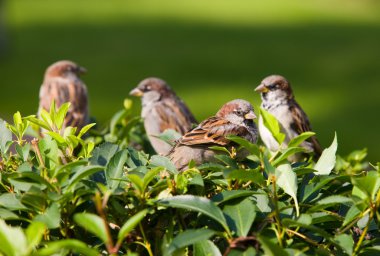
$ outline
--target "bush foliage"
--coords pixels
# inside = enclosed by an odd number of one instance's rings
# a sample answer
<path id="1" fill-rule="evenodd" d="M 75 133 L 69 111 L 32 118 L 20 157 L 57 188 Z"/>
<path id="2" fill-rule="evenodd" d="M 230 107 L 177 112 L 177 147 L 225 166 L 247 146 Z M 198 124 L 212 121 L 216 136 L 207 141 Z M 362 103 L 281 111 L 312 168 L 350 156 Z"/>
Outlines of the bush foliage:
<path id="1" fill-rule="evenodd" d="M 373 166 L 365 162 L 366 150 L 355 151 L 346 157 L 336 157 L 337 141 L 336 136 L 330 147 L 326 148 L 316 164 L 310 156 L 306 162 L 289 163 L 286 158 L 304 150 L 298 146 L 314 133 L 304 133 L 277 152 L 270 152 L 264 147 L 253 144 L 238 137 L 228 137 L 236 143 L 236 149 L 243 148 L 251 153 L 243 162 L 235 160 L 235 151 L 219 147 L 218 163 L 205 163 L 198 167 L 190 162 L 188 170 L 180 173 L 166 157 L 153 154 L 143 130 L 140 118 L 131 115 L 131 103 L 126 100 L 124 109 L 114 115 L 107 128 L 92 130 L 93 123 L 78 131 L 73 127 L 61 128 L 69 105 L 65 104 L 58 109 L 54 106 L 39 119 L 34 116 L 23 117 L 17 111 L 12 125 L 0 120 L 0 252 L 5 255 L 65 255 L 69 254 L 98 255 L 323 255 L 376 255 L 380 254 L 379 237 L 380 178 L 379 165 Z M 283 138 L 276 122 L 271 116 L 264 113 L 265 122 L 280 143 Z M 43 138 L 36 134 L 32 140 L 30 135 L 32 126 L 36 132 L 42 128 Z"/>

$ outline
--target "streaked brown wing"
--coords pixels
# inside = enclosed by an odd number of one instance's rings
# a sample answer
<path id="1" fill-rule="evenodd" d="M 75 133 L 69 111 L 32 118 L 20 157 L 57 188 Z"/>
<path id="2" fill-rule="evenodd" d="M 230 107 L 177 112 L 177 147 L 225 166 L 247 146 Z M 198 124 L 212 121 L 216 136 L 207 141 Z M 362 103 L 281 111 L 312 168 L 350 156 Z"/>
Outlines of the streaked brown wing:
<path id="1" fill-rule="evenodd" d="M 189 110 L 183 103 L 183 102 L 178 99 L 164 99 L 161 103 L 156 105 L 156 110 L 162 122 L 160 122 L 160 131 L 162 132 L 168 129 L 172 129 L 176 131 L 182 135 L 184 134 L 192 128 L 192 125 L 197 123 L 194 117 Z"/>
<path id="2" fill-rule="evenodd" d="M 227 135 L 241 135 L 247 132 L 245 128 L 240 126 L 233 125 L 233 124 L 225 120 L 221 119 L 217 117 L 212 117 L 207 119 L 200 124 L 195 128 L 187 133 L 180 139 L 179 144 L 189 145 L 212 144 L 224 146 L 230 142 L 224 137 Z"/>
<path id="3" fill-rule="evenodd" d="M 41 86 L 40 95 L 40 107 L 48 111 L 53 100 L 55 101 L 57 107 L 59 107 L 66 102 L 70 102 L 71 106 L 68 112 L 64 123 L 64 127 L 71 126 L 80 128 L 87 124 L 88 120 L 88 106 L 87 91 L 86 87 L 79 79 L 73 81 L 66 79 L 60 78 L 55 79 L 51 79 L 47 81 Z"/>
<path id="4" fill-rule="evenodd" d="M 292 108 L 290 109 L 294 118 L 295 122 L 295 126 L 293 126 L 297 129 L 297 133 L 300 134 L 304 132 L 311 131 L 312 131 L 310 123 L 306 114 L 301 108 L 296 101 L 294 104 Z M 313 136 L 306 140 L 313 144 L 314 151 L 317 155 L 321 155 L 322 151 L 321 147 L 316 137 L 314 136 Z"/>

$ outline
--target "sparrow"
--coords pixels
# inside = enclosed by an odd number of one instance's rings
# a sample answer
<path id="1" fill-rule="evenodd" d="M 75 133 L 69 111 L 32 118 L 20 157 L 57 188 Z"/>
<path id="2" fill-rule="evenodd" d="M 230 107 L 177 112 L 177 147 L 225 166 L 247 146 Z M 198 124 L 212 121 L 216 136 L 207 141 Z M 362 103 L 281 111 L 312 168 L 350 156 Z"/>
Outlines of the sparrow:
<path id="1" fill-rule="evenodd" d="M 183 135 L 178 141 L 171 151 L 168 156 L 178 170 L 184 170 L 192 159 L 198 165 L 204 162 L 215 162 L 214 156 L 218 153 L 208 147 L 213 146 L 222 146 L 229 149 L 236 145 L 225 137 L 228 135 L 234 135 L 239 136 L 253 143 L 256 143 L 258 135 L 255 123 L 253 121 L 256 117 L 252 105 L 247 101 L 240 99 L 235 99 L 223 105 L 216 115 L 208 118 L 202 122 L 196 127 Z"/>
<path id="2" fill-rule="evenodd" d="M 193 115 L 185 104 L 175 93 L 164 80 L 152 77 L 142 80 L 137 86 L 137 87 L 130 91 L 130 95 L 137 96 L 142 98 L 142 107 L 141 116 L 144 121 L 144 126 L 150 142 L 156 152 L 161 155 L 167 155 L 173 146 L 157 137 L 166 130 L 171 129 L 182 135 L 192 128 L 193 124 L 197 124 L 197 122 Z"/>
<path id="3" fill-rule="evenodd" d="M 260 85 L 255 88 L 255 91 L 261 93 L 261 100 L 262 98 L 261 108 L 267 111 L 275 117 L 278 121 L 282 131 L 286 136 L 284 143 L 287 145 L 290 140 L 304 132 L 312 130 L 307 116 L 295 99 L 290 84 L 287 79 L 279 75 L 272 75 L 263 79 Z M 280 147 L 280 146 L 271 133 L 264 125 L 262 118 L 259 118 L 259 134 L 266 147 L 272 151 L 277 151 Z M 319 157 L 322 151 L 319 142 L 314 135 L 300 145 L 308 152 L 314 152 L 315 157 Z M 301 154 L 290 160 L 300 161 Z"/>
<path id="4" fill-rule="evenodd" d="M 78 131 L 89 122 L 87 86 L 80 80 L 79 76 L 87 71 L 86 69 L 71 61 L 63 60 L 55 63 L 48 67 L 45 73 L 44 80 L 40 89 L 39 98 L 39 105 L 38 116 L 40 116 L 42 108 L 49 112 L 53 99 L 57 107 L 60 107 L 63 103 L 70 102 L 71 104 L 66 117 L 65 118 L 64 123 L 62 127 L 63 129 L 68 126 L 77 127 Z"/>

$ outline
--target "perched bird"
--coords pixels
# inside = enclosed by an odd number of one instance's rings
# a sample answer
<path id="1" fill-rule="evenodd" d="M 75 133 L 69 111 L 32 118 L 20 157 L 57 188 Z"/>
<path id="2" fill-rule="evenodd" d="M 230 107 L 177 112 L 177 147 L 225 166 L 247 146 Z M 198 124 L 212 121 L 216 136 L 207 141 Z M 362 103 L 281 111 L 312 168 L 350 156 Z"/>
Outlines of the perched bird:
<path id="1" fill-rule="evenodd" d="M 142 97 L 142 110 L 141 115 L 144 120 L 144 126 L 149 139 L 155 151 L 159 154 L 164 155 L 168 154 L 172 147 L 173 146 L 157 137 L 166 130 L 171 129 L 182 135 L 192 128 L 193 124 L 197 124 L 196 120 L 186 105 L 175 93 L 166 82 L 158 78 L 146 78 L 139 83 L 137 87 L 130 92 L 130 95 Z"/>
<path id="2" fill-rule="evenodd" d="M 216 115 L 205 120 L 196 127 L 185 134 L 181 137 L 168 155 L 169 159 L 173 162 L 177 169 L 181 170 L 185 169 L 189 162 L 193 159 L 198 165 L 204 162 L 211 162 L 215 161 L 214 156 L 216 152 L 208 147 L 212 146 L 223 146 L 229 148 L 235 144 L 226 138 L 227 135 L 235 135 L 244 138 L 253 143 L 256 143 L 257 139 L 257 131 L 255 123 L 253 121 L 256 117 L 252 106 L 248 101 L 237 99 L 223 105 Z"/>
<path id="3" fill-rule="evenodd" d="M 311 131 L 311 127 L 307 116 L 305 113 L 296 101 L 289 82 L 282 76 L 278 75 L 272 75 L 265 78 L 255 90 L 256 91 L 261 93 L 262 102 L 261 107 L 273 115 L 279 122 L 282 131 L 286 136 L 284 143 L 287 144 L 293 138 L 306 131 Z M 259 130 L 260 136 L 265 145 L 272 151 L 277 151 L 280 146 L 269 130 L 264 125 L 261 117 L 259 120 Z M 300 145 L 305 148 L 307 152 L 314 152 L 315 156 L 319 157 L 322 151 L 319 143 L 315 136 L 313 136 Z M 297 157 L 291 160 L 299 161 L 301 156 L 295 156 Z"/>
<path id="4" fill-rule="evenodd" d="M 38 116 L 40 116 L 42 108 L 49 111 L 52 101 L 54 100 L 57 107 L 60 107 L 63 103 L 70 102 L 71 104 L 64 122 L 63 128 L 70 126 L 77 127 L 79 130 L 89 122 L 88 105 L 88 98 L 86 85 L 80 80 L 79 76 L 87 71 L 85 68 L 78 66 L 75 62 L 64 60 L 62 61 L 58 61 L 47 68 L 42 86 L 41 86 L 39 95 L 40 99 L 39 105 Z"/>

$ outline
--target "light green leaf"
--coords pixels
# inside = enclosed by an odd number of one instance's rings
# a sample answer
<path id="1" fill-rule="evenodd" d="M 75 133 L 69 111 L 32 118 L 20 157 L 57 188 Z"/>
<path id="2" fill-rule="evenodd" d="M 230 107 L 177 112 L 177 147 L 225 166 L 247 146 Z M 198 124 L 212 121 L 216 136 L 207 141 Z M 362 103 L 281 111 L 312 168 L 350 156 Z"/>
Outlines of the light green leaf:
<path id="1" fill-rule="evenodd" d="M 60 205 L 59 207 L 58 203 L 53 203 L 45 212 L 45 213 L 38 215 L 34 218 L 34 221 L 38 221 L 43 223 L 46 224 L 47 228 L 51 229 L 58 228 L 60 225 L 61 218 L 60 209 Z"/>
<path id="2" fill-rule="evenodd" d="M 353 239 L 352 235 L 345 234 L 341 234 L 335 236 L 334 240 L 339 246 L 343 251 L 349 255 L 352 255 L 353 251 L 354 242 Z"/>
<path id="3" fill-rule="evenodd" d="M 108 239 L 107 235 L 106 224 L 103 219 L 98 216 L 94 214 L 88 213 L 78 213 L 74 215 L 74 221 L 79 225 L 101 239 L 106 244 Z"/>
<path id="4" fill-rule="evenodd" d="M 285 134 L 281 133 L 281 130 L 280 125 L 277 119 L 271 114 L 265 110 L 261 108 L 260 109 L 260 117 L 258 118 L 262 118 L 264 124 L 269 130 L 272 134 L 273 136 L 279 144 L 280 145 L 282 144 L 285 139 Z"/>
<path id="5" fill-rule="evenodd" d="M 334 138 L 334 139 L 331 145 L 323 151 L 321 156 L 314 167 L 315 171 L 316 170 L 315 174 L 318 175 L 329 175 L 333 169 L 335 165 L 336 160 L 336 156 L 337 146 L 338 146 L 336 132 Z"/>
<path id="6" fill-rule="evenodd" d="M 146 209 L 139 212 L 127 220 L 125 224 L 124 223 L 118 234 L 118 243 L 121 244 L 122 240 L 137 226 L 146 215 L 148 211 L 147 209 Z"/>
<path id="7" fill-rule="evenodd" d="M 256 211 L 254 205 L 250 199 L 246 198 L 240 202 L 233 204 L 229 204 L 225 206 L 223 211 L 227 216 L 227 222 L 231 230 L 235 232 L 239 237 L 243 237 L 247 236 L 256 216 Z"/>
<path id="8" fill-rule="evenodd" d="M 276 171 L 277 185 L 284 190 L 285 193 L 289 195 L 294 199 L 297 216 L 299 216 L 299 209 L 297 195 L 298 184 L 297 183 L 297 177 L 295 173 L 292 169 L 290 165 L 291 164 L 283 164 L 277 167 Z"/>
<path id="9" fill-rule="evenodd" d="M 185 231 L 178 234 L 173 240 L 170 244 L 168 248 L 168 252 L 169 254 L 173 254 L 176 250 L 186 247 L 198 242 L 203 241 L 208 239 L 216 233 L 215 231 L 208 229 L 189 229 Z"/>
<path id="10" fill-rule="evenodd" d="M 290 156 L 300 152 L 304 152 L 305 150 L 304 148 L 298 147 L 289 147 L 283 151 L 272 163 L 273 166 L 277 166 L 279 164 L 283 161 L 285 160 Z"/>
<path id="11" fill-rule="evenodd" d="M 55 118 L 55 122 L 56 126 L 60 131 L 62 127 L 67 113 L 71 104 L 70 102 L 65 102 L 67 103 L 62 104 L 58 110 L 56 111 Z"/>
<path id="12" fill-rule="evenodd" d="M 206 215 L 218 222 L 229 234 L 230 231 L 225 218 L 221 209 L 216 206 L 213 202 L 208 199 L 201 197 L 190 195 L 179 195 L 181 196 L 176 196 L 168 198 L 162 199 L 156 201 L 158 205 L 177 208 L 180 208 L 188 210 L 196 211 Z"/>
<path id="13" fill-rule="evenodd" d="M 304 132 L 290 140 L 288 144 L 288 148 L 292 147 L 296 147 L 298 146 L 306 140 L 311 137 L 315 135 L 315 133 L 310 131 L 306 132 Z"/>
<path id="14" fill-rule="evenodd" d="M 12 141 L 12 134 L 10 130 L 8 129 L 7 128 L 6 123 L 5 121 L 0 119 L 0 149 L 3 154 L 5 154 L 8 150 L 10 143 L 8 142 Z"/>
<path id="15" fill-rule="evenodd" d="M 10 210 L 24 210 L 28 208 L 24 206 L 16 196 L 16 194 L 12 193 L 4 193 L 0 195 L 0 206 L 1 206 Z"/>
<path id="16" fill-rule="evenodd" d="M 67 254 L 67 250 L 83 255 L 90 256 L 99 256 L 100 254 L 99 252 L 95 250 L 90 248 L 84 243 L 78 240 L 72 239 L 66 239 L 64 240 L 56 241 L 47 243 L 46 247 L 39 250 L 38 251 L 37 255 L 41 256 L 45 256 L 56 255 L 63 251 Z"/>
<path id="17" fill-rule="evenodd" d="M 88 131 L 94 126 L 97 124 L 95 123 L 91 123 L 87 125 L 82 128 L 79 133 L 77 137 L 80 138 Z"/>
<path id="18" fill-rule="evenodd" d="M 172 174 L 178 174 L 178 172 L 173 163 L 166 157 L 158 155 L 154 155 L 150 160 L 150 165 L 154 166 L 155 167 L 163 166 L 164 167 Z"/>
<path id="19" fill-rule="evenodd" d="M 378 172 L 376 171 L 369 171 L 365 177 L 352 178 L 352 184 L 366 194 L 366 195 L 372 199 L 374 199 L 380 187 L 380 176 Z"/>
<path id="20" fill-rule="evenodd" d="M 193 255 L 196 256 L 222 256 L 221 252 L 215 244 L 209 240 L 205 240 L 201 241 L 194 243 L 193 248 Z"/>
<path id="21" fill-rule="evenodd" d="M 44 223 L 35 221 L 31 223 L 26 230 L 26 236 L 28 244 L 28 248 L 30 252 L 39 244 L 41 240 L 46 228 Z"/>
<path id="22" fill-rule="evenodd" d="M 0 252 L 1 252 L 8 256 L 20 256 L 27 255 L 27 240 L 21 228 L 19 227 L 12 227 L 7 225 L 4 221 L 5 220 L 0 219 Z"/>

